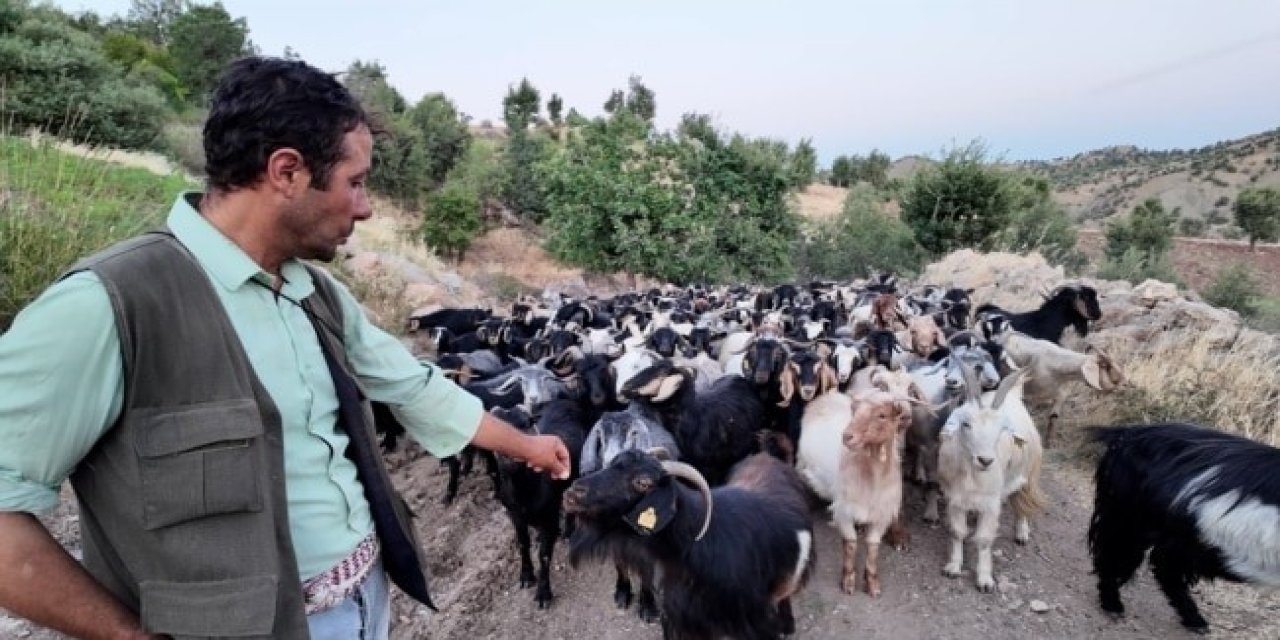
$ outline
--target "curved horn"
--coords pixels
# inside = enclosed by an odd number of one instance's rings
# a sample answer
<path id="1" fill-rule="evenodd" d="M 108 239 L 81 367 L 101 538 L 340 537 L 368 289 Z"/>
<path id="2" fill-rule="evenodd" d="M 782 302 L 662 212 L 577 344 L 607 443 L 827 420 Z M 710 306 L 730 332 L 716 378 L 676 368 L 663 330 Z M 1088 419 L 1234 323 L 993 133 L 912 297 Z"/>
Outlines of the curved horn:
<path id="1" fill-rule="evenodd" d="M 995 395 L 992 407 L 994 409 L 999 409 L 1010 391 L 1017 385 L 1019 379 L 1023 377 L 1028 370 L 1024 368 L 1013 372 L 1002 381 L 998 387 Z"/>
<path id="2" fill-rule="evenodd" d="M 700 531 L 695 537 L 695 542 L 700 540 L 705 536 L 711 521 L 713 506 L 713 501 L 709 485 L 701 473 L 687 463 L 665 460 L 660 462 L 663 468 L 669 475 L 686 480 L 693 484 L 699 489 L 706 505 L 706 512 L 703 524 Z"/>

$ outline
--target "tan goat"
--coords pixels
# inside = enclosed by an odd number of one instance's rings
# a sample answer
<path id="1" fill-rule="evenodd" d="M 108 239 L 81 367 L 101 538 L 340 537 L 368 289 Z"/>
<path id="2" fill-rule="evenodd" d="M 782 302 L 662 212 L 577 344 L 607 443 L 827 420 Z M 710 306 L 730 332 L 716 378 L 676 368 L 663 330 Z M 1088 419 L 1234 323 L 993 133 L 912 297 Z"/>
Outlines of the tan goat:
<path id="1" fill-rule="evenodd" d="M 859 528 L 864 531 L 867 549 L 864 573 L 864 590 L 873 597 L 879 597 L 881 590 L 878 569 L 878 554 L 881 541 L 887 531 L 897 523 L 902 506 L 902 475 L 898 440 L 903 430 L 904 414 L 900 397 L 881 391 L 874 391 L 856 401 L 852 418 L 843 433 L 839 468 L 840 478 L 832 507 L 833 521 L 844 540 L 841 588 L 846 593 L 853 593 L 856 585 L 856 559 Z"/>

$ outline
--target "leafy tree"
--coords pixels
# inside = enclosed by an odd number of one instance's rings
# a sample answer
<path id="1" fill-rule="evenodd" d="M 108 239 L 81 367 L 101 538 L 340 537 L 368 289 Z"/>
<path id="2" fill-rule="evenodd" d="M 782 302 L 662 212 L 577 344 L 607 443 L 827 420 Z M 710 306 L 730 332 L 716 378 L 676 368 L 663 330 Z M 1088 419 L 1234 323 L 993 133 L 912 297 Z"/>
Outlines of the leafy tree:
<path id="1" fill-rule="evenodd" d="M 1105 255 L 1112 260 L 1119 260 L 1131 247 L 1150 259 L 1167 254 L 1172 245 L 1175 224 L 1178 218 L 1178 212 L 1166 212 L 1159 199 L 1151 198 L 1137 206 L 1126 220 L 1115 222 L 1108 226 L 1105 233 L 1106 241 Z"/>
<path id="2" fill-rule="evenodd" d="M 802 139 L 797 145 L 791 157 L 790 161 L 792 178 L 790 183 L 797 188 L 802 188 L 814 181 L 817 170 L 817 155 L 810 139 Z"/>
<path id="3" fill-rule="evenodd" d="M 553 94 L 547 103 L 548 117 L 554 126 L 558 127 L 562 126 L 564 122 L 562 118 L 563 110 L 563 99 L 557 94 Z"/>
<path id="4" fill-rule="evenodd" d="M 422 133 L 416 128 L 407 115 L 383 116 L 382 132 L 376 136 L 372 167 L 369 180 L 372 189 L 387 196 L 404 208 L 415 209 L 419 206 L 421 197 L 430 187 L 430 165 Z"/>
<path id="5" fill-rule="evenodd" d="M 389 83 L 385 67 L 377 61 L 367 62 L 355 60 L 348 68 L 343 78 L 344 85 L 359 99 L 364 107 L 371 112 L 379 114 L 397 114 L 405 112 L 408 105 L 402 94 Z"/>
<path id="6" fill-rule="evenodd" d="M 474 238 L 482 227 L 480 199 L 475 193 L 463 187 L 450 186 L 432 194 L 427 198 L 421 230 L 422 238 L 427 245 L 442 255 L 460 261 Z"/>
<path id="7" fill-rule="evenodd" d="M 516 87 L 510 88 L 503 102 L 503 111 L 509 134 L 505 155 L 508 178 L 504 191 L 504 199 L 509 206 L 536 221 L 540 221 L 547 210 L 542 188 L 535 175 L 535 168 L 547 155 L 548 147 L 544 139 L 529 131 L 529 127 L 536 119 L 540 110 L 540 93 L 526 78 Z"/>
<path id="8" fill-rule="evenodd" d="M 654 92 L 643 84 L 642 80 L 639 76 L 631 75 L 628 80 L 628 89 L 624 91 L 619 89 L 613 91 L 608 99 L 604 104 L 604 110 L 610 114 L 616 114 L 622 111 L 629 112 L 650 123 L 656 115 L 656 100 Z"/>
<path id="9" fill-rule="evenodd" d="M 127 14 L 126 23 L 132 33 L 159 46 L 169 46 L 172 42 L 172 32 L 175 24 L 180 17 L 192 8 L 191 0 L 132 0 L 130 8 Z"/>
<path id="10" fill-rule="evenodd" d="M 509 88 L 508 92 L 503 101 L 503 117 L 510 133 L 514 136 L 517 131 L 526 130 L 536 119 L 540 110 L 540 95 L 538 91 L 525 77 L 517 87 Z"/>
<path id="11" fill-rule="evenodd" d="M 23 5 L 20 0 L 0 0 L 0 36 L 10 33 L 16 29 L 22 22 L 25 14 Z"/>
<path id="12" fill-rule="evenodd" d="M 830 183 L 832 186 L 845 187 L 849 187 L 853 180 L 852 165 L 850 158 L 846 156 L 842 155 L 836 157 L 833 161 L 830 173 Z"/>
<path id="13" fill-rule="evenodd" d="M 4 109 L 12 127 L 39 127 L 77 140 L 132 148 L 147 147 L 155 143 L 169 114 L 165 101 L 156 89 L 124 74 L 123 70 L 109 60 L 93 37 L 77 28 L 57 12 L 30 12 L 11 32 L 0 37 L 0 87 L 4 87 Z"/>
<path id="14" fill-rule="evenodd" d="M 420 135 L 427 163 L 426 178 L 429 186 L 434 188 L 442 184 L 449 171 L 463 154 L 471 139 L 467 124 L 469 118 L 459 112 L 453 102 L 442 93 L 433 93 L 425 96 L 406 113 L 408 119 Z"/>
<path id="15" fill-rule="evenodd" d="M 918 242 L 933 254 L 943 254 L 959 248 L 974 247 L 984 250 L 992 248 L 999 234 L 1009 223 L 1013 213 L 1015 195 L 1006 176 L 985 162 L 985 149 L 978 142 L 950 151 L 941 162 L 916 174 L 907 187 L 902 200 L 902 219 L 912 228 Z"/>
<path id="16" fill-rule="evenodd" d="M 1250 250 L 1254 249 L 1257 241 L 1273 242 L 1280 238 L 1280 190 L 1272 187 L 1244 189 L 1238 196 L 1233 209 L 1235 222 L 1248 236 L 1250 243 Z"/>
<path id="17" fill-rule="evenodd" d="M 886 185 L 888 168 L 892 165 L 890 157 L 877 149 L 872 151 L 867 157 L 857 164 L 854 174 L 856 180 L 866 181 L 877 188 L 882 188 Z"/>
<path id="18" fill-rule="evenodd" d="M 202 104 L 206 101 L 222 71 L 231 61 L 252 52 L 252 46 L 248 40 L 248 27 L 244 17 L 232 19 L 220 1 L 210 6 L 199 5 L 192 6 L 174 20 L 168 34 L 169 49 L 174 59 L 177 77 L 190 89 L 192 97 Z"/>

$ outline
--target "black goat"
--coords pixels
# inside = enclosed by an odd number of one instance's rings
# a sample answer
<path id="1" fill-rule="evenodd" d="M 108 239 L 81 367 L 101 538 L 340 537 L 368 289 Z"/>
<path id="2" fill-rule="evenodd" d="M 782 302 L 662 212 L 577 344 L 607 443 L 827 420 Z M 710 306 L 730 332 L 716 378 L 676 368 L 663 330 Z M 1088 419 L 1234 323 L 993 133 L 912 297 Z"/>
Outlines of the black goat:
<path id="1" fill-rule="evenodd" d="M 1201 632 L 1208 628 L 1188 590 L 1202 578 L 1258 583 L 1276 588 L 1280 582 L 1280 450 L 1242 437 L 1203 427 L 1174 423 L 1143 426 L 1117 426 L 1093 429 L 1092 438 L 1106 446 L 1096 471 L 1096 496 L 1088 537 L 1103 610 L 1117 614 L 1125 612 L 1118 589 L 1132 577 L 1150 548 L 1150 566 L 1159 585 L 1185 626 Z"/>
<path id="2" fill-rule="evenodd" d="M 1060 344 L 1064 330 L 1070 325 L 1082 338 L 1088 334 L 1090 321 L 1100 320 L 1101 314 L 1097 292 L 1094 288 L 1084 285 L 1069 285 L 1059 287 L 1046 297 L 1044 302 L 1037 310 L 1021 313 L 1013 313 L 991 304 L 985 304 L 979 307 L 976 313 L 980 316 L 1001 315 L 1005 317 L 1013 329 L 1032 337 Z"/>
<path id="3" fill-rule="evenodd" d="M 894 353 L 903 351 L 894 332 L 887 329 L 876 329 L 867 334 L 865 341 L 868 346 L 869 355 L 868 362 L 871 366 L 878 364 L 890 369 L 894 369 L 893 359 Z"/>
<path id="4" fill-rule="evenodd" d="M 539 609 L 549 608 L 553 595 L 550 583 L 550 568 L 555 544 L 561 533 L 560 517 L 563 493 L 577 476 L 580 454 L 586 432 L 585 417 L 577 402 L 569 400 L 554 400 L 542 406 L 537 422 L 537 433 L 558 436 L 569 451 L 572 462 L 571 479 L 557 480 L 529 468 L 523 461 L 498 455 L 498 498 L 506 510 L 515 530 L 521 561 L 519 584 L 522 589 L 536 585 L 535 600 Z M 539 567 L 535 578 L 530 552 L 530 526 L 537 531 Z M 516 424 L 523 431 L 533 433 L 533 427 L 514 419 L 521 410 L 495 411 L 498 416 Z"/>
<path id="5" fill-rule="evenodd" d="M 652 407 L 666 429 L 675 436 L 685 460 L 693 465 L 714 484 L 722 483 L 733 465 L 751 453 L 755 444 L 755 432 L 766 426 L 765 408 L 749 382 L 739 376 L 726 376 L 716 381 L 703 393 L 696 392 L 692 373 L 663 359 L 635 375 L 623 387 L 623 396 Z"/>
<path id="6" fill-rule="evenodd" d="M 430 328 L 439 327 L 448 328 L 452 333 L 460 335 L 473 331 L 486 319 L 492 315 L 491 310 L 478 308 L 462 309 L 447 308 L 423 315 L 410 317 L 407 324 L 407 331 L 412 332 Z"/>
<path id="7" fill-rule="evenodd" d="M 765 454 L 754 455 L 735 470 L 732 484 L 712 491 L 697 471 L 682 463 L 666 461 L 640 451 L 625 451 L 606 469 L 578 480 L 565 495 L 566 511 L 577 516 L 580 524 L 570 543 L 570 561 L 576 563 L 586 557 L 611 557 L 613 547 L 626 546 L 647 555 L 661 567 L 663 604 L 662 609 L 664 638 L 707 638 L 772 639 L 795 632 L 790 598 L 802 588 L 814 563 L 812 525 L 802 483 L 793 468 Z M 680 484 L 677 477 L 696 485 L 696 491 Z"/>
<path id="8" fill-rule="evenodd" d="M 962 330 L 968 328 L 969 316 L 972 306 L 970 295 L 975 289 L 950 288 L 944 293 L 940 302 L 941 312 L 934 317 L 940 327 Z"/>
<path id="9" fill-rule="evenodd" d="M 654 351 L 665 358 L 671 358 L 675 356 L 676 349 L 682 340 L 680 335 L 671 327 L 659 327 L 650 334 L 645 343 L 646 347 Z"/>

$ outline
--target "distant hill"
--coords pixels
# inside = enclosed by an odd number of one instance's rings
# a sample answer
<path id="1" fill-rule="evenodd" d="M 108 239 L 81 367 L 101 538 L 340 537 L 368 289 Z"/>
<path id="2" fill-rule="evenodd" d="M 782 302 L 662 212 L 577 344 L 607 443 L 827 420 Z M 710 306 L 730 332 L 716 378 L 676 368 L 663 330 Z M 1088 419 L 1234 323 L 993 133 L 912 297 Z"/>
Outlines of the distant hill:
<path id="1" fill-rule="evenodd" d="M 1098 221 L 1127 211 L 1148 198 L 1158 198 L 1168 210 L 1180 208 L 1184 217 L 1204 219 L 1209 225 L 1208 235 L 1220 235 L 1230 227 L 1232 203 L 1240 190 L 1252 186 L 1280 186 L 1280 128 L 1236 140 L 1224 141 L 1194 150 L 1151 151 L 1130 146 L 1115 146 L 1050 161 L 1027 162 L 1020 165 L 1049 179 L 1057 197 L 1077 219 L 1096 227 Z"/>

